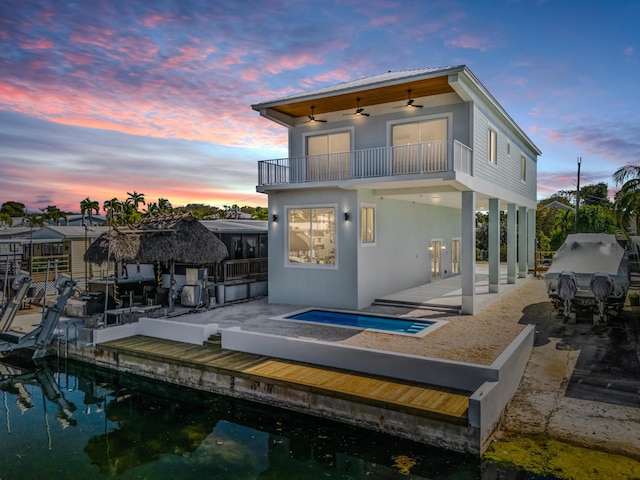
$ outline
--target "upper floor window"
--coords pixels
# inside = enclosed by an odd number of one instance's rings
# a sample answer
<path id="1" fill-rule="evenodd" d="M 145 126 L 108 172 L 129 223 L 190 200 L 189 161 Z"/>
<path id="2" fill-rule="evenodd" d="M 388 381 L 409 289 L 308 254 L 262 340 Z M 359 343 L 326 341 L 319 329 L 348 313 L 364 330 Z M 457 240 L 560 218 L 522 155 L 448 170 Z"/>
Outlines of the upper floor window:
<path id="1" fill-rule="evenodd" d="M 361 209 L 361 242 L 363 243 L 370 244 L 375 243 L 375 206 L 363 205 Z"/>
<path id="2" fill-rule="evenodd" d="M 526 157 L 522 154 L 520 161 L 520 178 L 522 182 L 526 182 Z"/>
<path id="3" fill-rule="evenodd" d="M 335 265 L 335 207 L 322 207 L 320 208 L 288 208 L 288 262 L 296 264 L 322 264 Z"/>
<path id="4" fill-rule="evenodd" d="M 493 129 L 489 127 L 488 132 L 487 149 L 488 161 L 493 164 L 497 164 L 497 132 Z"/>
<path id="5" fill-rule="evenodd" d="M 306 139 L 306 148 L 308 159 L 308 180 L 315 181 L 343 179 L 349 171 L 350 154 L 351 146 L 351 136 L 350 132 L 339 132 L 335 133 L 309 136 Z"/>
<path id="6" fill-rule="evenodd" d="M 396 124 L 392 126 L 392 138 L 394 162 L 394 173 L 398 174 L 407 173 L 419 173 L 427 171 L 441 171 L 446 169 L 447 163 L 448 118 L 438 118 L 419 122 Z"/>

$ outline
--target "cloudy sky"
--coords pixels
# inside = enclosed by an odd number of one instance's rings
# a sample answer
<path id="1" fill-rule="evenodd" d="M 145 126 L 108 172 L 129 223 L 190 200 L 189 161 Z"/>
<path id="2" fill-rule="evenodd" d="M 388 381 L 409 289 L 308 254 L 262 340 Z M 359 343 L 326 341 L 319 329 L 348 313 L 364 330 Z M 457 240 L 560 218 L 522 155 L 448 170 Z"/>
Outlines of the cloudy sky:
<path id="1" fill-rule="evenodd" d="M 640 0 L 434 0 L 426 1 L 382 0 L 162 0 L 0 0 L 0 203 L 19 200 L 32 212 L 50 205 L 74 212 L 85 197 L 101 202 L 116 196 L 122 200 L 135 190 L 152 202 L 163 196 L 175 206 L 191 203 L 266 206 L 266 197 L 255 192 L 258 160 L 286 156 L 286 129 L 260 117 L 249 105 L 382 72 L 466 64 L 543 152 L 538 164 L 538 198 L 543 198 L 560 189 L 575 189 L 578 156 L 582 156 L 581 185 L 603 181 L 614 187 L 610 176 L 621 164 L 640 162 Z"/>

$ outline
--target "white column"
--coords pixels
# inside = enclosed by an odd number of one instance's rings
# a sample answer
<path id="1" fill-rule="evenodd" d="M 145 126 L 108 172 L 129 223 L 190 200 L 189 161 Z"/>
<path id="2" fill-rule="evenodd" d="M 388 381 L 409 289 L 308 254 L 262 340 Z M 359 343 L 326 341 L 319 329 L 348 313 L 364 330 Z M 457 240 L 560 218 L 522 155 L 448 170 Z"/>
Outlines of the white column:
<path id="1" fill-rule="evenodd" d="M 499 274 L 500 252 L 500 220 L 499 199 L 492 197 L 489 201 L 488 238 L 489 281 L 489 293 L 499 293 Z"/>
<path id="2" fill-rule="evenodd" d="M 518 217 L 518 262 L 519 270 L 518 274 L 519 278 L 525 278 L 528 272 L 527 267 L 527 237 L 528 239 L 527 230 L 527 207 L 520 207 Z"/>
<path id="3" fill-rule="evenodd" d="M 516 227 L 517 223 L 516 214 L 516 204 L 508 204 L 507 209 L 507 283 L 512 284 L 516 283 Z"/>
<path id="4" fill-rule="evenodd" d="M 527 213 L 528 227 L 528 264 L 529 268 L 534 268 L 536 260 L 535 255 L 537 247 L 536 240 L 536 209 L 529 209 Z"/>
<path id="5" fill-rule="evenodd" d="M 476 194 L 474 191 L 462 191 L 462 198 L 461 254 L 461 278 L 462 284 L 461 309 L 461 313 L 466 314 L 473 314 L 475 309 L 475 255 L 476 233 L 476 220 L 475 216 Z"/>

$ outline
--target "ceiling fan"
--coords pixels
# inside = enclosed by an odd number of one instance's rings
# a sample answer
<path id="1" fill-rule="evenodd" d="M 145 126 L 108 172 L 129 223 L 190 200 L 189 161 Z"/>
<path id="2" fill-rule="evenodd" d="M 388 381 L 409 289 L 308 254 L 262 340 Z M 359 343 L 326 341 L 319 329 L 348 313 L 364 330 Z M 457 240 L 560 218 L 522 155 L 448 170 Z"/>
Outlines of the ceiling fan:
<path id="1" fill-rule="evenodd" d="M 360 107 L 360 98 L 357 98 L 357 109 L 354 113 L 342 114 L 345 115 L 350 115 L 365 116 L 369 116 L 371 115 L 367 113 L 363 113 L 364 110 L 365 109 Z"/>
<path id="2" fill-rule="evenodd" d="M 314 110 L 315 106 L 311 106 L 311 114 L 307 117 L 310 119 L 306 122 L 303 123 L 311 123 L 320 122 L 324 123 L 328 122 L 326 120 L 316 119 L 314 115 Z"/>
<path id="3" fill-rule="evenodd" d="M 423 108 L 423 105 L 414 104 L 414 99 L 411 99 L 411 89 L 407 89 L 408 95 L 408 100 L 406 104 L 401 106 L 393 107 L 396 108 L 407 108 L 405 107 L 414 108 Z"/>

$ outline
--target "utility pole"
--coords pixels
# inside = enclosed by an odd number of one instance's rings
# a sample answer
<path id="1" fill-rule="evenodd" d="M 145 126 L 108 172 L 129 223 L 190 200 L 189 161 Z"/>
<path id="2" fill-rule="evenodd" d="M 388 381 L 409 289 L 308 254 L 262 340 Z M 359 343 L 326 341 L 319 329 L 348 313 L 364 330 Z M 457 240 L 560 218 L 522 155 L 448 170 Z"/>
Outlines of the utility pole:
<path id="1" fill-rule="evenodd" d="M 581 167 L 582 157 L 577 157 L 577 164 L 578 168 L 577 179 L 576 202 L 575 220 L 574 231 L 577 231 L 578 217 L 580 198 L 580 171 Z"/>

